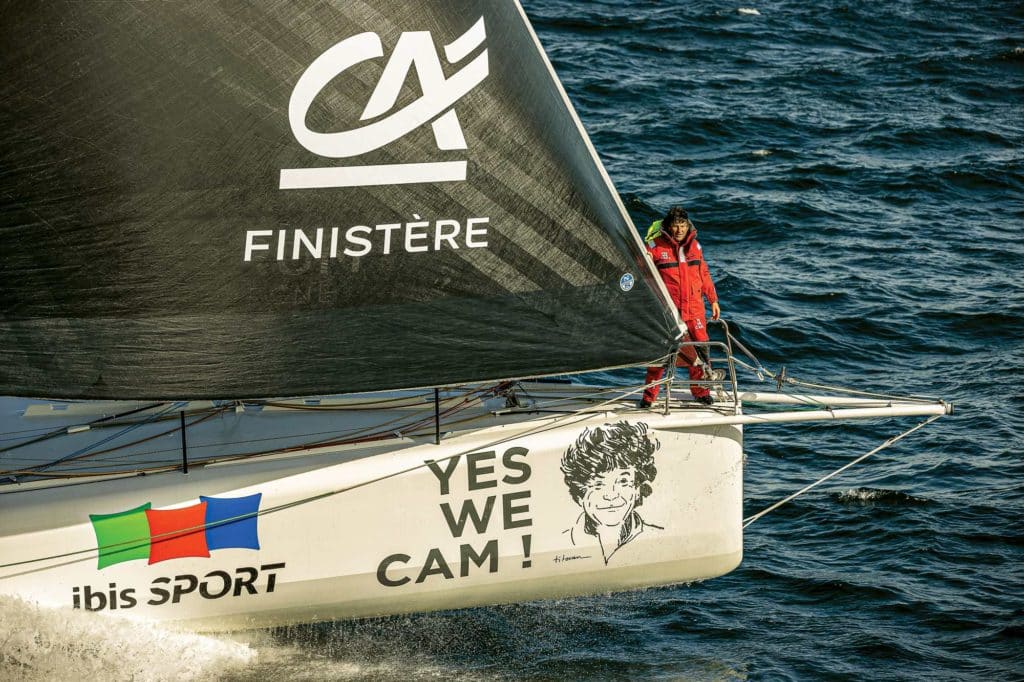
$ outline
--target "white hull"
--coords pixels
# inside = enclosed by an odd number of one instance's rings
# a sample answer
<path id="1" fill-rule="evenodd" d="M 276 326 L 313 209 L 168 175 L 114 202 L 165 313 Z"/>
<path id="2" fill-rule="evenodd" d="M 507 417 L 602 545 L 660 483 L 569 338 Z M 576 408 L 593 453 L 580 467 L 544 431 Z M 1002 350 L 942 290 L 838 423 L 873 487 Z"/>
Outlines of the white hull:
<path id="1" fill-rule="evenodd" d="M 192 468 L 188 476 L 175 471 L 55 487 L 44 485 L 5 486 L 0 495 L 0 591 L 55 607 L 79 607 L 121 617 L 173 622 L 194 630 L 220 630 L 441 609 L 595 593 L 704 579 L 728 573 L 742 558 L 742 426 L 685 426 L 686 419 L 712 416 L 710 409 L 668 414 L 620 409 L 614 412 L 491 420 L 491 426 L 446 436 L 439 445 L 429 438 L 399 438 L 364 445 L 330 448 Z M 583 431 L 622 421 L 645 424 L 660 446 L 653 456 L 657 472 L 641 505 L 636 507 L 628 539 L 606 533 L 603 544 L 570 494 L 561 467 L 562 457 Z M 196 507 L 201 496 L 229 500 L 260 494 L 254 529 L 259 548 L 206 548 L 208 556 L 134 558 L 101 567 L 101 541 L 89 516 L 120 513 L 150 502 L 153 512 Z M 203 547 L 156 541 L 150 551 L 202 553 Z M 479 517 L 459 519 L 470 504 Z M 107 559 L 117 558 L 118 546 L 106 546 Z M 202 528 L 191 539 L 206 537 Z"/>

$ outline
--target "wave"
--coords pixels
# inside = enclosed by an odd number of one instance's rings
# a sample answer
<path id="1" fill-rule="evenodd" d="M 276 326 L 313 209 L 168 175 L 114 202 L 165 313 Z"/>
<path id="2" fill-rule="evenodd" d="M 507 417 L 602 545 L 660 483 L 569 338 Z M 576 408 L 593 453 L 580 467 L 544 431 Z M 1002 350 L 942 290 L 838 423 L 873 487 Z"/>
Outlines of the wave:
<path id="1" fill-rule="evenodd" d="M 62 679 L 88 679 L 149 681 L 210 679 L 245 666 L 255 660 L 256 654 L 248 645 L 224 639 L 174 631 L 157 625 L 116 619 L 84 611 L 46 608 L 11 596 L 0 595 L 0 678 L 11 682 Z"/>
<path id="2" fill-rule="evenodd" d="M 832 498 L 842 504 L 878 504 L 912 506 L 933 504 L 933 501 L 926 498 L 916 496 L 896 490 L 860 487 L 832 494 Z"/>
<path id="3" fill-rule="evenodd" d="M 1018 47 L 1000 52 L 995 55 L 994 60 L 999 61 L 1007 61 L 1020 63 L 1024 61 L 1024 47 Z"/>
<path id="4" fill-rule="evenodd" d="M 743 574 L 762 582 L 774 582 L 784 585 L 793 593 L 820 600 L 830 600 L 851 598 L 892 601 L 900 599 L 902 595 L 899 590 L 889 586 L 857 583 L 837 577 L 823 577 L 785 573 L 766 568 L 744 569 Z"/>
<path id="5" fill-rule="evenodd" d="M 931 125 L 923 124 L 912 128 L 902 127 L 879 127 L 870 135 L 865 137 L 860 143 L 864 148 L 903 152 L 921 150 L 949 150 L 969 146 L 975 153 L 980 145 L 1003 149 L 1014 145 L 1011 132 L 969 127 L 965 125 Z"/>
<path id="6" fill-rule="evenodd" d="M 978 333 L 990 335 L 1012 336 L 1024 333 L 1024 314 L 1011 310 L 1004 312 L 964 312 L 952 310 L 926 310 L 919 314 L 922 319 L 940 324 L 944 327 L 945 334 L 950 335 L 965 336 L 976 340 Z"/>

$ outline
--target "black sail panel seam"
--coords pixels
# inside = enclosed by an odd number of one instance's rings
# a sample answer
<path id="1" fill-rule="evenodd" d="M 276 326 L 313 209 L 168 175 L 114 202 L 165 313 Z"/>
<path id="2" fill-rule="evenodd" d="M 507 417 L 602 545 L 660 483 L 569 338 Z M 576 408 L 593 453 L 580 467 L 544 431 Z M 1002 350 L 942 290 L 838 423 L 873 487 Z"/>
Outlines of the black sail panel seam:
<path id="1" fill-rule="evenodd" d="M 577 288 L 571 282 L 545 263 L 527 251 L 511 240 L 504 240 L 499 251 L 495 251 L 496 256 L 507 262 L 514 262 L 518 270 L 538 285 L 545 290 L 563 288 L 567 286 Z M 507 257 L 514 253 L 514 257 Z"/>
<path id="2" fill-rule="evenodd" d="M 480 168 L 475 170 L 480 176 L 489 178 L 490 183 L 480 183 L 475 189 L 495 203 L 505 207 L 498 197 L 494 196 L 490 190 L 491 186 L 502 188 L 513 197 L 521 200 L 515 207 L 517 218 L 523 222 L 534 225 L 552 224 L 554 228 L 562 231 L 559 235 L 559 239 L 565 241 L 572 249 L 571 253 L 584 254 L 589 262 L 599 262 L 610 271 L 617 271 L 622 267 L 591 246 L 586 240 L 581 238 L 568 226 L 555 222 L 544 211 L 533 206 L 521 192 L 489 173 L 484 168 Z M 590 269 L 592 274 L 600 280 L 600 273 Z M 605 233 L 606 238 L 611 236 Z"/>

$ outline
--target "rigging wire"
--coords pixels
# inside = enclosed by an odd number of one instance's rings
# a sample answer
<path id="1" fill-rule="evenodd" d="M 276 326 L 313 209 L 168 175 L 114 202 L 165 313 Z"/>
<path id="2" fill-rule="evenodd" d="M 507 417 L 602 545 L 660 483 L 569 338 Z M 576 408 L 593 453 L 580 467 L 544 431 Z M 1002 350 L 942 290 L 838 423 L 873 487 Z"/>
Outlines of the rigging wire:
<path id="1" fill-rule="evenodd" d="M 209 525 L 205 524 L 153 536 L 154 541 L 162 541 L 178 537 L 204 532 L 207 528 L 274 513 L 332 497 L 376 483 L 426 468 L 432 463 L 445 462 L 471 452 L 477 451 L 482 447 L 494 447 L 514 440 L 544 432 L 590 418 L 593 414 L 576 412 L 551 418 L 547 423 L 493 441 L 484 446 L 477 445 L 445 457 L 413 465 L 400 470 L 388 473 L 341 488 L 298 499 L 254 512 L 219 521 Z M 75 557 L 70 563 L 84 560 L 104 550 L 116 550 L 143 544 L 147 539 L 142 537 L 87 549 L 77 550 L 41 557 L 0 564 L 0 569 L 4 569 Z M 598 407 L 618 402 L 620 400 L 616 397 L 600 403 Z M 46 570 L 57 566 L 45 566 L 27 571 Z"/>
<path id="2" fill-rule="evenodd" d="M 780 392 L 784 392 L 782 387 L 785 385 L 833 391 L 845 394 L 893 400 L 924 402 L 933 402 L 939 399 L 929 396 L 908 396 L 866 391 L 842 386 L 809 382 L 789 375 L 785 366 L 777 373 L 768 370 L 752 352 L 748 349 L 727 329 L 725 333 L 734 344 L 755 364 L 751 365 L 733 356 L 733 361 L 738 365 L 755 373 L 759 380 L 763 381 L 765 376 L 775 381 Z M 809 400 L 808 404 L 812 404 Z"/>
<path id="3" fill-rule="evenodd" d="M 889 439 L 879 446 L 866 453 L 781 500 L 773 504 L 759 512 L 743 519 L 742 529 L 747 527 L 762 517 L 786 504 L 846 470 L 861 462 L 934 421 L 943 415 L 934 415 L 911 428 Z"/>
<path id="4" fill-rule="evenodd" d="M 424 395 L 416 395 L 370 400 L 360 400 L 357 404 L 341 405 L 310 405 L 259 399 L 236 400 L 221 405 L 216 400 L 213 407 L 199 410 L 185 410 L 188 415 L 214 410 L 215 414 L 235 406 L 264 406 L 284 410 L 355 411 L 379 409 L 392 403 L 406 402 L 406 405 L 390 405 L 394 407 L 418 406 Z M 136 422 L 130 421 L 118 421 L 124 417 L 163 405 L 165 401 L 146 405 L 124 412 L 99 418 L 90 422 L 62 426 L 48 431 L 40 437 L 0 448 L 0 453 L 15 449 L 57 436 L 68 435 L 78 430 L 92 430 L 100 428 L 111 428 Z M 22 438 L 21 434 L 46 431 L 45 427 L 28 429 L 14 430 L 0 432 L 0 442 Z M 162 421 L 177 418 L 169 415 L 163 415 L 153 421 Z M 460 387 L 452 387 L 447 390 L 457 391 Z"/>
<path id="5" fill-rule="evenodd" d="M 279 447 L 224 456 L 195 460 L 194 464 L 207 464 L 215 462 L 227 462 L 265 455 L 300 451 L 316 447 L 327 447 L 369 442 L 393 437 L 402 433 L 415 433 L 433 423 L 433 415 L 422 417 L 402 426 L 400 430 L 395 430 L 395 426 L 415 415 L 403 414 L 389 421 L 346 432 L 344 438 L 339 438 L 334 431 L 332 437 L 313 441 L 308 441 L 288 447 Z M 153 466 L 118 470 L 106 468 L 93 471 L 73 471 L 63 470 L 58 473 L 50 473 L 44 470 L 55 463 L 40 468 L 2 471 L 1 476 L 34 476 L 58 478 L 65 476 L 76 478 L 151 473 L 175 470 L 178 464 L 164 466 L 157 463 Z M 449 416 L 468 407 L 477 396 L 496 390 L 492 385 L 467 390 L 460 401 L 442 411 L 440 416 Z M 91 455 L 87 454 L 75 456 L 73 454 L 58 461 L 80 460 Z M 110 453 L 148 439 L 108 449 L 103 453 Z M 147 454 L 158 454 L 160 450 L 149 453 L 136 453 L 128 456 L 137 457 Z M 90 447 L 109 441 L 120 434 L 116 434 Z M 224 443 L 215 443 L 206 447 L 223 447 Z M 181 427 L 165 432 L 170 433 L 179 431 Z M 197 420 L 188 426 L 193 426 L 203 420 Z M 448 426 L 460 423 L 460 422 L 448 422 Z M 216 412 L 202 419 L 215 416 Z M 135 425 L 140 426 L 147 422 L 140 422 Z"/>
<path id="6" fill-rule="evenodd" d="M 156 413 L 151 417 L 130 426 L 95 443 L 89 444 L 70 454 L 42 465 L 39 469 L 44 470 L 48 469 L 61 463 L 75 458 L 98 446 L 109 442 L 140 427 L 153 421 L 160 416 L 185 404 L 186 403 L 172 403 L 171 405 Z"/>
<path id="7" fill-rule="evenodd" d="M 332 434 L 325 438 L 304 442 L 284 448 L 271 448 L 199 460 L 204 463 L 228 461 L 282 452 L 292 452 L 317 447 L 344 445 L 383 439 L 402 432 L 415 433 L 433 421 L 427 417 L 401 426 L 399 430 L 393 429 L 410 415 L 400 415 L 393 420 L 346 432 L 295 433 L 292 437 Z M 60 463 L 93 459 L 129 448 L 179 430 L 181 427 L 116 447 L 94 452 L 87 451 L 144 424 L 167 419 L 165 410 L 140 422 L 128 422 L 129 428 L 100 442 L 42 466 L 0 471 L 0 475 L 56 477 L 45 470 Z M 268 400 L 252 401 L 248 403 L 287 410 L 338 411 L 381 409 L 374 406 L 420 407 L 423 395 L 415 395 L 360 402 L 346 405 L 298 404 Z M 540 412 L 567 402 L 599 399 L 610 393 L 616 393 L 619 401 L 650 386 L 668 383 L 671 377 L 667 377 L 640 387 L 614 387 L 601 389 L 582 395 L 538 399 L 526 392 L 535 402 L 521 411 Z M 64 469 L 63 473 L 77 476 L 107 476 L 164 471 L 175 467 L 163 465 L 160 460 L 147 462 L 152 466 L 111 471 L 109 464 L 126 457 L 106 458 L 107 466 L 80 467 L 76 473 Z M 756 356 L 725 328 L 725 332 L 731 342 L 753 362 L 756 368 L 736 358 L 737 364 L 757 373 L 762 380 L 764 375 L 776 379 L 781 390 L 785 369 L 777 375 L 766 369 Z M 785 382 L 880 398 L 905 399 L 898 396 L 860 391 L 843 387 L 812 384 L 789 377 Z M 499 395 L 511 382 L 504 382 L 498 385 L 465 390 L 462 401 L 454 407 L 460 410 L 472 396 L 489 393 Z M 105 423 L 108 427 L 120 418 L 154 407 L 144 406 L 126 412 L 94 420 L 93 424 Z M 193 446 L 199 449 L 252 442 L 278 440 L 282 437 L 232 441 Z M 204 418 L 193 421 L 190 427 L 226 410 L 228 406 L 221 405 Z M 156 450 L 145 453 L 133 453 L 130 457 L 153 456 L 168 450 Z M 46 438 L 70 433 L 67 427 L 45 435 Z M 1 452 L 28 444 L 27 442 L 0 450 Z M 445 409 L 444 416 L 451 416 L 453 409 Z M 494 415 L 503 414 L 507 410 L 497 410 Z M 671 358 L 671 354 L 660 359 L 664 362 Z M 813 400 L 807 399 L 808 406 L 816 404 Z M 93 473 L 80 470 L 84 468 L 93 469 Z M 462 387 L 450 387 L 454 391 Z"/>
<path id="8" fill-rule="evenodd" d="M 341 488 L 298 499 L 259 511 L 187 529 L 181 529 L 164 535 L 178 537 L 192 533 L 204 532 L 208 528 L 281 511 L 331 497 L 421 469 L 429 465 L 425 462 Z M 399 422 L 409 415 L 403 415 L 393 420 L 351 432 L 348 439 L 326 439 L 289 447 L 203 460 L 203 463 L 226 462 L 272 453 L 280 453 L 306 449 L 317 446 L 323 447 L 380 440 L 397 435 L 401 438 L 401 432 L 391 431 L 370 431 Z M 937 419 L 940 415 L 934 415 L 925 421 L 890 439 L 883 444 L 758 513 L 743 519 L 743 529 L 769 513 L 907 436 Z M 602 389 L 590 395 L 599 396 L 612 390 L 617 391 L 615 396 L 592 406 L 588 412 L 576 411 L 554 417 L 545 423 L 492 442 L 488 446 L 495 446 L 516 439 L 554 429 L 590 418 L 596 408 L 621 402 L 623 396 L 620 387 L 616 389 Z M 726 330 L 727 334 L 750 359 L 757 364 L 757 369 L 738 361 L 742 365 L 758 373 L 760 378 L 761 372 L 778 381 L 780 389 L 783 383 L 811 386 L 850 393 L 878 397 L 899 398 L 883 394 L 871 393 L 840 387 L 812 384 L 785 377 L 783 371 L 776 375 L 764 368 L 755 357 Z M 89 557 L 80 556 L 105 550 L 122 548 L 126 545 L 143 543 L 144 538 L 139 538 L 109 545 L 20 561 L 0 564 L 2 569 L 79 556 L 76 562 Z M 63 472 L 59 474 L 51 474 L 45 471 L 23 472 L 45 477 L 54 476 L 71 478 L 89 476 L 115 476 L 121 474 L 134 474 L 157 471 L 170 471 L 178 469 L 176 464 L 149 468 L 122 471 L 86 472 Z M 468 391 L 460 402 L 444 411 L 443 415 L 449 415 L 466 408 L 471 402 L 471 397 L 490 393 L 496 395 L 508 384 L 503 384 Z M 153 416 L 82 450 L 88 450 L 142 425 L 156 420 L 181 403 L 172 405 Z M 414 434 L 434 421 L 432 415 L 407 425 L 404 432 Z M 263 403 L 293 409 L 346 409 L 346 406 L 322 406 Z M 447 461 L 461 456 L 467 452 L 459 452 L 434 461 Z M 44 465 L 44 469 L 73 457 L 78 453 Z M 357 439 L 351 436 L 368 430 L 369 435 Z M 66 433 L 66 428 L 46 435 L 50 437 Z M 637 387 L 624 394 L 632 395 L 645 387 Z M 161 535 L 151 539 L 158 542 L 166 538 Z M 470 421 L 480 418 L 475 415 L 462 421 Z M 148 406 L 132 412 L 137 412 L 154 406 Z M 113 448 L 103 452 L 111 452 L 121 448 Z M 0 449 L 1 453 L 13 448 Z M 35 570 L 44 570 L 51 567 L 43 567 Z M 566 399 L 555 399 L 555 403 Z"/>
<path id="9" fill-rule="evenodd" d="M 346 432 L 319 432 L 323 434 L 331 433 L 330 437 L 305 442 L 285 448 L 276 448 L 252 451 L 224 457 L 199 460 L 203 462 L 227 461 L 279 452 L 289 452 L 317 447 L 324 447 L 370 441 L 390 437 L 394 432 L 393 427 L 406 419 L 409 415 L 400 415 L 393 420 Z M 346 405 L 315 405 L 256 400 L 255 404 L 289 410 L 324 411 L 341 411 L 374 409 L 390 404 L 399 407 L 418 407 L 424 396 L 401 396 Z M 119 451 L 179 430 L 176 428 L 160 434 L 96 452 L 79 452 L 44 466 L 4 471 L 0 474 L 21 476 L 32 475 L 51 477 L 45 470 L 57 463 L 81 460 Z M 620 400 L 636 393 L 649 385 L 638 387 L 615 387 L 600 389 L 584 395 L 538 399 L 533 396 L 536 403 L 523 411 L 540 411 L 544 408 L 551 408 L 567 402 L 599 399 L 610 393 L 617 393 Z M 80 476 L 88 475 L 103 476 L 160 471 L 173 467 L 161 466 L 162 462 L 150 460 L 150 467 L 136 467 L 132 470 L 112 470 L 108 467 L 87 467 L 99 470 L 92 474 L 82 471 L 75 472 Z M 739 364 L 755 372 L 763 378 L 761 371 L 772 377 L 776 376 L 764 367 L 752 352 L 731 335 L 727 327 L 725 332 L 741 351 L 757 364 L 757 369 L 737 359 Z M 464 405 L 471 396 L 489 392 L 497 396 L 508 383 L 467 390 L 461 402 L 455 405 Z M 403 425 L 397 433 L 404 431 L 408 434 L 424 427 L 430 420 L 426 418 Z M 227 445 L 279 439 L 269 438 L 200 445 L 194 447 L 223 447 Z M 104 418 L 96 422 L 110 421 L 147 408 L 138 408 L 129 412 Z M 191 427 L 214 415 L 223 413 L 225 406 L 220 406 L 206 417 L 192 422 Z M 162 412 L 148 417 L 142 424 L 166 419 Z M 147 453 L 134 453 L 133 457 L 153 456 L 166 451 L 152 451 Z M 652 382 L 650 386 L 668 383 L 671 379 L 667 376 L 661 380 Z M 842 387 L 825 387 L 840 391 L 853 391 Z M 52 435 L 63 435 L 68 431 L 61 429 Z M 895 397 L 859 392 L 863 395 Z M 671 354 L 660 359 L 664 362 L 671 358 Z M 129 422 L 134 429 L 141 423 Z M 445 416 L 449 416 L 452 410 L 445 410 Z M 107 462 L 114 460 L 124 458 L 107 458 Z M 107 442 L 121 434 L 116 435 L 102 442 Z M 499 410 L 494 414 L 503 414 L 505 410 Z"/>
<path id="10" fill-rule="evenodd" d="M 430 465 L 422 463 L 329 491 L 211 524 L 176 530 L 164 535 L 177 537 L 203 531 L 210 527 L 285 510 L 332 497 L 384 480 L 421 469 Z M 393 420 L 363 429 L 351 431 L 348 438 L 329 438 L 278 449 L 205 460 L 204 463 L 233 461 L 273 453 L 282 453 L 306 450 L 313 446 L 327 446 L 379 440 L 402 434 L 396 431 L 372 430 L 392 425 L 410 416 L 403 415 Z M 92 444 L 69 456 L 47 464 L 34 472 L 19 472 L 23 475 L 31 473 L 41 476 L 77 477 L 82 476 L 110 476 L 122 473 L 138 473 L 150 471 L 169 471 L 178 469 L 176 465 L 159 466 L 148 469 L 135 469 L 123 472 L 105 471 L 101 473 L 89 472 L 65 472 L 50 474 L 44 470 L 57 464 L 82 457 L 95 446 L 109 441 L 142 425 L 156 421 L 182 403 L 174 403 L 166 409 L 111 436 Z M 938 419 L 936 415 L 892 438 L 873 450 L 802 488 L 798 492 L 743 520 L 742 527 L 748 526 L 769 513 L 805 494 L 818 485 L 876 454 L 915 431 Z M 488 445 L 494 445 L 557 428 L 590 418 L 595 410 L 623 400 L 622 387 L 612 389 L 602 389 L 584 397 L 599 396 L 613 390 L 615 395 L 592 406 L 588 412 L 577 411 L 551 418 L 547 423 L 497 440 Z M 727 331 L 726 332 L 739 349 L 751 358 L 758 367 L 753 368 L 737 360 L 740 365 L 775 379 L 781 388 L 782 382 L 879 397 L 900 397 L 877 393 L 870 393 L 842 387 L 814 384 L 784 377 L 784 370 L 777 375 L 767 371 L 757 358 Z M 122 548 L 126 545 L 142 543 L 141 538 L 107 546 L 0 564 L 0 569 L 79 556 L 79 561 L 98 551 Z M 497 394 L 506 383 L 468 391 L 460 402 L 441 413 L 446 416 L 464 410 L 475 396 L 490 393 Z M 294 406 L 296 404 L 263 402 L 273 407 L 303 410 L 338 410 L 363 409 L 352 406 Z M 413 422 L 405 427 L 406 433 L 415 433 L 434 421 L 430 416 Z M 97 423 L 150 409 L 165 403 L 158 403 L 117 416 L 102 418 Z M 46 434 L 37 440 L 67 433 L 67 428 Z M 461 452 L 434 461 L 448 461 L 466 454 Z M 0 449 L 0 453 L 22 446 L 27 442 Z M 108 453 L 123 449 L 123 445 L 101 452 Z M 638 387 L 624 393 L 630 395 L 644 388 Z M 194 425 L 220 412 L 216 412 L 193 423 Z M 556 398 L 548 404 L 553 404 L 569 398 Z M 369 435 L 358 437 L 352 435 L 368 431 Z M 154 542 L 161 542 L 163 535 L 152 538 Z M 464 421 L 472 421 L 480 417 L 474 416 Z M 130 444 L 137 444 L 147 438 Z"/>
<path id="11" fill-rule="evenodd" d="M 63 462 L 79 461 L 85 459 L 95 458 L 105 454 L 109 454 L 181 431 L 181 425 L 140 439 L 102 450 L 91 452 L 86 452 L 77 456 L 65 458 Z M 216 416 L 222 413 L 228 409 L 225 405 L 210 411 L 206 414 L 194 420 L 185 427 L 191 428 Z M 154 423 L 163 419 L 153 419 Z M 0 475 L 7 473 L 0 471 Z M 141 422 L 139 426 L 144 425 Z M 177 452 L 178 448 L 173 451 Z"/>
<path id="12" fill-rule="evenodd" d="M 637 386 L 617 386 L 597 389 L 592 392 L 576 395 L 544 399 L 537 398 L 524 389 L 523 394 L 536 400 L 535 404 L 521 409 L 520 411 L 531 412 L 541 409 L 549 409 L 562 403 L 571 402 L 599 400 L 612 392 L 617 395 L 617 400 L 621 400 L 654 386 L 660 386 L 671 382 L 671 377 L 667 377 Z M 517 410 L 510 409 L 496 411 L 497 414 L 512 412 Z M 589 409 L 591 410 L 608 403 L 602 403 Z M 667 356 L 663 360 L 671 357 Z"/>
<path id="13" fill-rule="evenodd" d="M 0 448 L 0 454 L 29 445 L 44 441 L 54 437 L 68 434 L 68 426 L 62 426 L 35 438 L 22 442 Z M 91 428 L 103 424 L 108 421 L 117 419 L 161 406 L 166 402 L 156 402 L 114 415 L 108 415 L 94 420 L 83 425 Z M 21 432 L 5 432 L 3 435 L 7 435 Z"/>

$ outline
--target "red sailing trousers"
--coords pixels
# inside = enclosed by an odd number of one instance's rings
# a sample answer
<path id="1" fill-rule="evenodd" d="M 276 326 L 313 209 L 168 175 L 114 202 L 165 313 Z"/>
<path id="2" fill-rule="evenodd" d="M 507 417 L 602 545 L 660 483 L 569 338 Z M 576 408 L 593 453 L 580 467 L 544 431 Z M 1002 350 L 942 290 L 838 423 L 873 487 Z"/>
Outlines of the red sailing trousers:
<path id="1" fill-rule="evenodd" d="M 676 361 L 676 367 L 688 367 L 691 382 L 705 379 L 704 373 L 700 365 L 697 361 L 698 350 L 695 346 L 680 346 L 680 351 Z M 690 335 L 688 341 L 705 342 L 709 340 L 706 328 L 706 320 L 702 318 L 684 320 Z M 649 384 L 662 378 L 664 371 L 663 366 L 648 367 L 644 383 Z M 660 391 L 660 384 L 646 388 L 643 394 L 643 400 L 650 403 L 654 402 Z M 690 389 L 695 399 L 711 394 L 708 387 L 691 384 Z M 710 370 L 709 354 L 700 348 L 700 354 L 705 360 Z"/>

